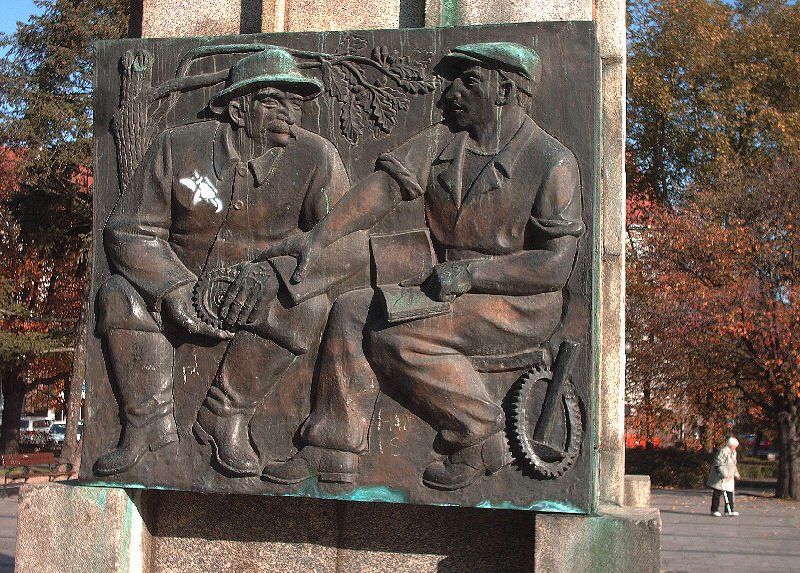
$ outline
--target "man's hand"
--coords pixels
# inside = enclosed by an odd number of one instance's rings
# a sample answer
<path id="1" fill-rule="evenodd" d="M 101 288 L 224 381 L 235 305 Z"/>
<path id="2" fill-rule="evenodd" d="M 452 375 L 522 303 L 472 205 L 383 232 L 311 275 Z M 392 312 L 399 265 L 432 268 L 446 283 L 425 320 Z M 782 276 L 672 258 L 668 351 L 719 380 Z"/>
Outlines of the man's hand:
<path id="1" fill-rule="evenodd" d="M 219 315 L 223 322 L 223 326 L 227 328 L 244 325 L 251 322 L 261 307 L 265 307 L 278 296 L 279 282 L 271 265 L 267 262 L 252 262 L 244 264 L 234 282 L 229 286 L 221 304 Z"/>
<path id="2" fill-rule="evenodd" d="M 222 340 L 232 337 L 232 333 L 217 329 L 199 319 L 192 304 L 193 284 L 185 284 L 164 295 L 161 306 L 161 312 L 171 321 L 190 334 L 195 335 L 200 335 Z"/>
<path id="3" fill-rule="evenodd" d="M 430 297 L 438 301 L 449 302 L 453 300 L 458 296 L 467 292 L 472 288 L 472 281 L 467 262 L 456 261 L 438 264 L 433 268 L 431 273 L 423 285 L 423 289 L 427 292 Z"/>
<path id="4" fill-rule="evenodd" d="M 302 282 L 306 275 L 308 268 L 319 259 L 323 246 L 318 236 L 312 230 L 305 233 L 300 233 L 292 235 L 272 245 L 266 249 L 257 257 L 256 261 L 265 261 L 271 258 L 281 256 L 294 256 L 297 260 L 297 266 L 290 280 L 294 284 Z"/>

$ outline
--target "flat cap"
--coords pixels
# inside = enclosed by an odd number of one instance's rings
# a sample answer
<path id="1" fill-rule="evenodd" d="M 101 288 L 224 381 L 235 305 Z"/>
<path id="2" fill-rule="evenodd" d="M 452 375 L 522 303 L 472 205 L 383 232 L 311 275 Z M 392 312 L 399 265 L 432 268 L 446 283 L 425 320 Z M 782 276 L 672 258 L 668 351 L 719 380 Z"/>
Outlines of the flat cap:
<path id="1" fill-rule="evenodd" d="M 532 49 L 520 44 L 508 42 L 488 42 L 462 45 L 451 49 L 450 53 L 442 58 L 440 65 L 454 64 L 466 62 L 473 62 L 484 66 L 520 74 L 536 84 L 541 73 L 541 61 L 537 53 Z"/>

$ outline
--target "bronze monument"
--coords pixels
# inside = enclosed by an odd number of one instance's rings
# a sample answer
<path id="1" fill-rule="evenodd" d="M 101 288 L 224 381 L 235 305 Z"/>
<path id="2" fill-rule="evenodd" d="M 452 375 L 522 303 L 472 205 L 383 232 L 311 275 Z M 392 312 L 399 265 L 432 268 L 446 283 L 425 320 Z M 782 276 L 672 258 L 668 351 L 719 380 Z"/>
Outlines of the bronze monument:
<path id="1" fill-rule="evenodd" d="M 592 23 L 544 23 L 464 28 L 102 42 L 98 49 L 96 238 L 104 237 L 94 265 L 96 333 L 89 359 L 90 391 L 81 480 L 117 485 L 586 512 L 592 506 L 595 332 L 593 314 L 599 63 Z"/>

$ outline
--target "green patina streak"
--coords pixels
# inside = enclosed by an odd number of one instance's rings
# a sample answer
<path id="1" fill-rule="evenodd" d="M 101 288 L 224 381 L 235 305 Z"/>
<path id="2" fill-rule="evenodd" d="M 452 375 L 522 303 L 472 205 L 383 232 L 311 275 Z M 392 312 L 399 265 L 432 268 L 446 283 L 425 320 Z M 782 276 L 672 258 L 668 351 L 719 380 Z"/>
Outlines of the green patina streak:
<path id="1" fill-rule="evenodd" d="M 452 27 L 458 25 L 458 0 L 442 0 L 442 4 L 441 27 Z"/>
<path id="2" fill-rule="evenodd" d="M 103 490 L 93 491 L 89 488 L 85 488 L 80 490 L 82 496 L 89 500 L 93 501 L 98 507 L 102 513 L 105 509 L 108 491 Z"/>
<path id="3" fill-rule="evenodd" d="M 567 502 L 548 500 L 538 501 L 526 506 L 517 505 L 510 502 L 494 502 L 487 500 L 476 503 L 475 507 L 491 509 L 504 509 L 532 511 L 554 513 L 584 514 L 587 512 Z"/>
<path id="4" fill-rule="evenodd" d="M 331 208 L 330 199 L 326 189 L 322 187 L 321 191 L 324 197 L 325 203 L 325 213 L 327 214 L 330 212 Z"/>
<path id="5" fill-rule="evenodd" d="M 579 563 L 582 561 L 596 573 L 602 573 L 615 571 L 619 570 L 619 553 L 624 552 L 624 548 L 618 549 L 620 542 L 625 543 L 627 539 L 624 524 L 617 520 L 600 517 L 596 517 L 589 520 L 588 548 L 579 544 L 575 546 L 575 562 Z"/>
<path id="6" fill-rule="evenodd" d="M 121 571 L 128 572 L 130 565 L 130 559 L 129 555 L 131 538 L 130 538 L 132 518 L 134 507 L 132 499 L 128 498 L 126 505 L 126 509 L 123 526 L 123 533 L 121 547 L 120 551 L 121 555 L 120 563 Z"/>
<path id="7" fill-rule="evenodd" d="M 350 492 L 333 494 L 321 491 L 317 480 L 308 480 L 295 492 L 288 495 L 294 497 L 310 497 L 350 501 L 369 502 L 381 502 L 404 503 L 408 501 L 407 493 L 384 486 L 359 487 Z"/>

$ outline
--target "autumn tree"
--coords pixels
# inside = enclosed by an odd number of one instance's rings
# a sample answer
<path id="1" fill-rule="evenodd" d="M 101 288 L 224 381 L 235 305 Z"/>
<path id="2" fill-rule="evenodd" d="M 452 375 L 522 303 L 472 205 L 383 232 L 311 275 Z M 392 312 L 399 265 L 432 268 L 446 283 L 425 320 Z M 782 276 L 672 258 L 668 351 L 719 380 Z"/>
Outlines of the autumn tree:
<path id="1" fill-rule="evenodd" d="M 796 333 L 800 322 L 795 279 L 797 212 L 800 144 L 800 9 L 794 3 L 777 1 L 650 0 L 632 4 L 629 49 L 629 126 L 630 172 L 628 299 L 629 384 L 639 405 L 646 403 L 644 389 L 657 383 L 657 406 L 665 410 L 664 425 L 672 425 L 679 406 L 702 423 L 706 445 L 726 431 L 725 421 L 743 415 L 773 425 L 780 447 L 778 496 L 800 498 L 800 396 Z"/>
<path id="2" fill-rule="evenodd" d="M 15 448 L 24 393 L 37 384 L 64 381 L 74 365 L 79 370 L 83 357 L 72 360 L 71 350 L 81 351 L 79 322 L 88 271 L 91 222 L 92 43 L 98 39 L 124 36 L 127 30 L 128 0 L 35 0 L 40 14 L 19 25 L 15 34 L 0 37 L 0 46 L 7 48 L 6 56 L 0 59 L 0 141 L 3 145 L 6 175 L 0 183 L 3 273 L 0 291 L 0 362 L 5 400 L 0 447 L 4 452 Z M 68 435 L 64 450 L 76 450 L 74 434 L 78 412 L 74 406 L 68 410 Z M 73 382 L 72 402 L 79 407 L 82 376 L 79 371 Z M 45 357 L 66 352 L 70 355 L 49 361 Z"/>

